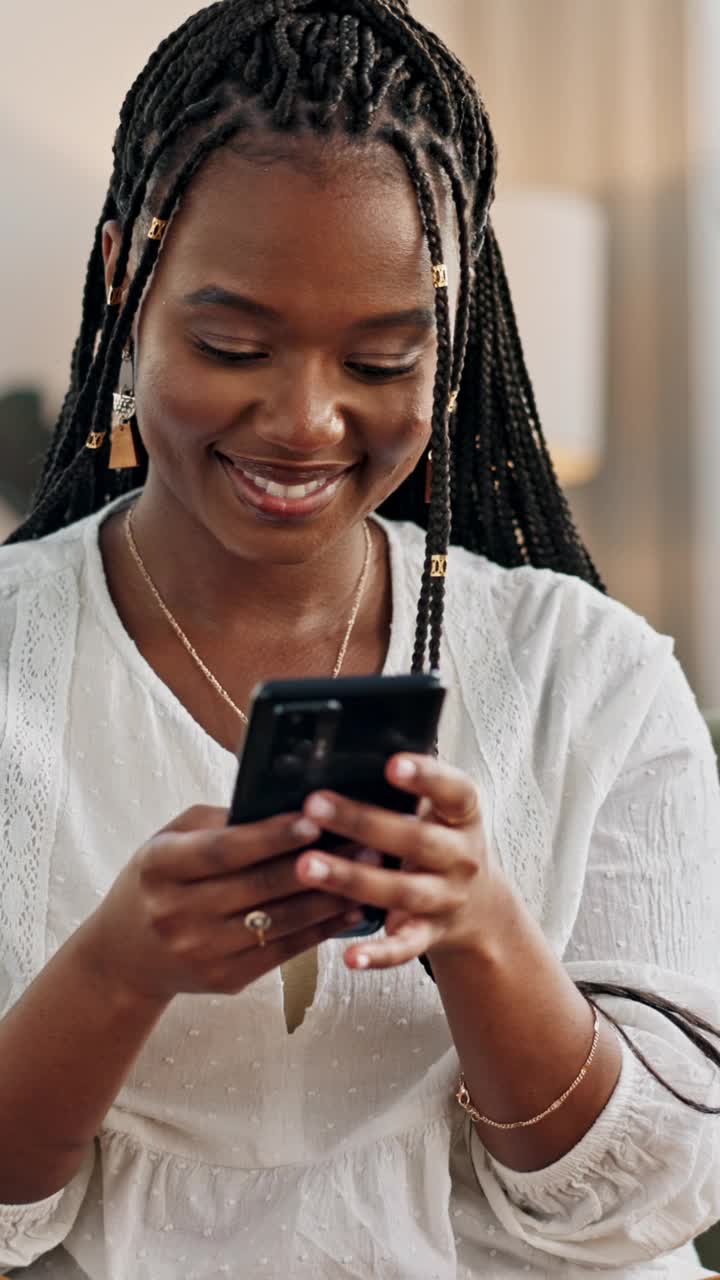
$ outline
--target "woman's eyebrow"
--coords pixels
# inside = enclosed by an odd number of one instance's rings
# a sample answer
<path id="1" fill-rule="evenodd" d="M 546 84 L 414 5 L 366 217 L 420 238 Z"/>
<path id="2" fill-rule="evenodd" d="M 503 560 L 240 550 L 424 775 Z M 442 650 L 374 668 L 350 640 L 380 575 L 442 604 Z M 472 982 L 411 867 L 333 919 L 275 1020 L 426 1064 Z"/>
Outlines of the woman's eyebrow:
<path id="1" fill-rule="evenodd" d="M 436 319 L 434 311 L 427 308 L 418 307 L 402 311 L 380 314 L 355 323 L 352 328 L 358 331 L 369 332 L 387 328 L 411 327 L 429 330 L 435 327 Z"/>
<path id="2" fill-rule="evenodd" d="M 182 304 L 189 307 L 210 306 L 222 306 L 252 317 L 279 322 L 283 318 L 278 311 L 245 295 L 227 289 L 218 285 L 212 284 L 203 287 L 183 297 Z M 435 328 L 435 312 L 428 308 L 417 307 L 409 309 L 370 316 L 350 326 L 356 332 L 374 332 L 388 328 L 413 327 L 428 330 Z"/>
<path id="3" fill-rule="evenodd" d="M 278 321 L 282 318 L 279 313 L 270 307 L 244 295 L 225 289 L 227 288 L 212 284 L 203 287 L 183 297 L 182 304 L 189 307 L 208 306 L 222 306 L 258 318 Z"/>

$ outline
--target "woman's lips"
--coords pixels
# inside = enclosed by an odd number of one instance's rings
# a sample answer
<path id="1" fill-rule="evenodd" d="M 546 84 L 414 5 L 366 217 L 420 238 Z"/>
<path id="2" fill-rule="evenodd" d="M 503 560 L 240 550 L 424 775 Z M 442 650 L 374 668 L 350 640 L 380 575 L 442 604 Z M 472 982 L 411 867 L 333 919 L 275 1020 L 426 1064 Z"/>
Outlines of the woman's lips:
<path id="1" fill-rule="evenodd" d="M 218 453 L 218 458 L 230 481 L 236 494 L 257 512 L 270 517 L 289 519 L 306 517 L 317 513 L 331 503 L 353 468 L 336 474 L 315 487 L 312 481 L 306 479 L 294 481 L 294 486 L 313 484 L 313 490 L 301 497 L 291 497 L 268 492 L 260 485 L 272 483 L 268 477 L 259 477 L 261 484 L 256 484 L 251 476 L 223 455 Z"/>

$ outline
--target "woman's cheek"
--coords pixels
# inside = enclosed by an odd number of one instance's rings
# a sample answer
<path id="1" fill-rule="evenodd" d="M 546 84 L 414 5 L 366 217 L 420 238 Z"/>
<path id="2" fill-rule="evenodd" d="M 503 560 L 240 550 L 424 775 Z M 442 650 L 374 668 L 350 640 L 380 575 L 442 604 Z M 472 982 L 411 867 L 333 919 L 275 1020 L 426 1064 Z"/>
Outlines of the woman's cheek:
<path id="1" fill-rule="evenodd" d="M 227 377 L 212 377 L 196 369 L 196 361 L 190 356 L 170 366 L 165 362 L 156 362 L 150 357 L 138 371 L 136 387 L 139 426 L 148 452 L 152 455 L 153 450 L 172 454 L 191 446 L 207 447 L 218 439 L 228 424 L 237 421 L 238 411 L 237 386 L 230 395 Z"/>
<path id="2" fill-rule="evenodd" d="M 387 466 L 396 467 L 412 456 L 416 461 L 429 440 L 432 426 L 433 390 L 432 381 L 425 380 L 416 382 L 410 392 L 384 419 L 382 433 L 378 433 L 377 456 Z"/>
<path id="3" fill-rule="evenodd" d="M 421 418 L 416 409 L 412 417 L 408 411 L 398 420 L 392 433 L 392 439 L 387 438 L 383 445 L 374 449 L 374 460 L 380 474 L 381 502 L 390 496 L 412 473 L 420 463 L 430 438 L 431 424 L 430 418 Z"/>

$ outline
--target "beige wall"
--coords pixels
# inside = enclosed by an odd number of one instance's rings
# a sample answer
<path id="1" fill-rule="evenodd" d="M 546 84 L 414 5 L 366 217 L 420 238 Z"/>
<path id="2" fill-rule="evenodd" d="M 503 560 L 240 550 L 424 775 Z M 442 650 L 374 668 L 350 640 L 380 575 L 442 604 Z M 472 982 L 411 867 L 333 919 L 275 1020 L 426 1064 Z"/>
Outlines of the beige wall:
<path id="1" fill-rule="evenodd" d="M 79 323 L 82 282 L 95 226 L 107 187 L 112 162 L 111 147 L 121 102 L 133 76 L 166 32 L 200 6 L 193 0 L 125 0 L 116 8 L 95 0 L 42 1 L 41 10 L 16 0 L 6 0 L 2 13 L 3 69 L 0 79 L 0 149 L 4 173 L 12 173 L 10 190 L 0 203 L 0 277 L 3 293 L 0 339 L 0 386 L 10 378 L 43 381 L 53 408 L 64 394 L 70 351 Z"/>
<path id="2" fill-rule="evenodd" d="M 690 0 L 689 116 L 690 136 L 690 299 L 691 411 L 694 496 L 693 507 L 695 537 L 694 618 L 703 697 L 707 705 L 720 708 L 720 358 L 720 218 L 720 75 L 720 6 L 716 0 Z"/>

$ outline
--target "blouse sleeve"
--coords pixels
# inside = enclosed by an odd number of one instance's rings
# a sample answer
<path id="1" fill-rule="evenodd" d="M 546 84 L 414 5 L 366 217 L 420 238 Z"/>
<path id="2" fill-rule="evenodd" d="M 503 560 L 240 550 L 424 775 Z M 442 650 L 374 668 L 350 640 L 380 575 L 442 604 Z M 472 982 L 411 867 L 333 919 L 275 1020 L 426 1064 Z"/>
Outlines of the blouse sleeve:
<path id="1" fill-rule="evenodd" d="M 679 664 L 673 657 L 617 779 L 598 813 L 591 842 L 581 904 L 564 961 L 573 980 L 612 982 L 652 991 L 720 1025 L 720 786 L 709 734 Z M 469 1135 L 476 1176 L 496 1216 L 511 1234 L 543 1252 L 588 1265 L 624 1267 L 664 1255 L 693 1239 L 720 1217 L 720 1118 L 698 1113 L 674 1099 L 624 1046 L 621 1076 L 614 1094 L 590 1131 L 571 1152 L 551 1166 L 533 1173 L 514 1173 L 489 1156 L 473 1126 Z M 719 1106 L 718 1072 L 664 1016 L 632 1001 L 602 997 L 598 1002 L 616 1017 L 656 1070 L 684 1094 L 711 1106 Z"/>
<path id="2" fill-rule="evenodd" d="M 7 781 L 15 764 L 9 753 L 8 732 L 9 710 L 11 698 L 9 673 L 12 654 L 18 646 L 18 615 L 21 610 L 18 594 L 18 579 L 24 580 L 12 566 L 7 574 L 0 573 L 0 1020 L 20 996 L 28 979 L 19 972 L 16 953 L 11 946 L 12 933 L 17 915 L 17 903 L 27 888 L 25 884 L 14 896 L 12 832 L 3 827 L 3 816 L 8 822 Z M 25 1268 L 50 1252 L 65 1240 L 75 1224 L 90 1183 L 96 1156 L 94 1148 L 69 1186 L 47 1199 L 31 1205 L 0 1205 L 0 1275 L 13 1268 Z"/>
<path id="3" fill-rule="evenodd" d="M 77 1175 L 68 1186 L 48 1199 L 29 1205 L 0 1206 L 0 1273 L 16 1267 L 27 1267 L 63 1243 L 72 1230 L 88 1190 L 96 1158 L 93 1147 Z"/>

